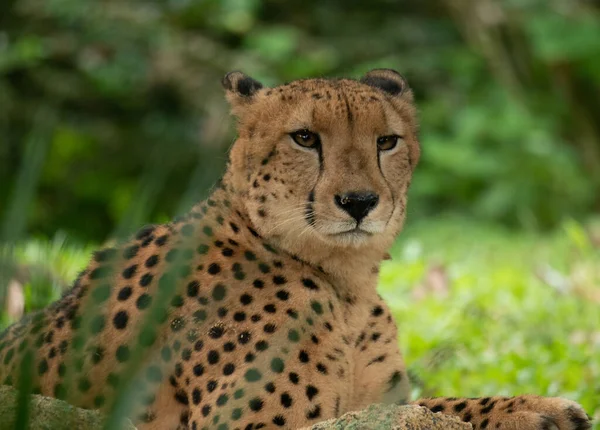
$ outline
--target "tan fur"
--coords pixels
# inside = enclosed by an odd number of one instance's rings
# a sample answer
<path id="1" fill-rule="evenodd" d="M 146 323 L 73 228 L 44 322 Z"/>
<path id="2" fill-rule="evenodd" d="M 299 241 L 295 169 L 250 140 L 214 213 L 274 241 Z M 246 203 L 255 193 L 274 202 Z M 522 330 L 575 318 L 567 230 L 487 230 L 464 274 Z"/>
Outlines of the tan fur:
<path id="1" fill-rule="evenodd" d="M 406 211 L 406 193 L 420 153 L 412 94 L 401 76 L 391 70 L 376 70 L 361 80 L 305 80 L 270 89 L 238 72 L 227 75 L 223 81 L 233 113 L 238 119 L 238 138 L 230 153 L 230 165 L 221 183 L 208 200 L 195 206 L 186 216 L 166 225 L 145 228 L 128 242 L 98 252 L 70 292 L 57 303 L 9 328 L 0 338 L 0 381 L 16 385 L 23 370 L 34 371 L 34 389 L 46 395 L 63 397 L 79 406 L 109 410 L 115 406 L 134 419 L 139 429 L 206 428 L 228 429 L 297 428 L 362 408 L 373 402 L 408 402 L 409 386 L 392 316 L 376 292 L 378 268 L 403 225 Z M 492 422 L 499 428 L 546 429 L 549 421 L 564 429 L 586 429 L 587 421 L 579 407 L 563 399 L 527 399 L 523 405 L 484 412 L 468 399 L 470 417 L 453 407 L 462 400 L 446 399 L 422 400 L 423 405 L 467 418 L 480 428 Z M 379 202 L 359 223 L 336 203 L 335 197 L 355 192 L 377 194 Z M 319 149 L 302 148 L 289 135 L 303 128 L 319 134 L 322 143 Z M 378 151 L 377 138 L 392 135 L 401 136 L 394 150 Z M 28 355 L 34 358 L 31 369 L 22 369 Z M 124 397 L 116 397 L 122 387 L 129 389 Z"/>

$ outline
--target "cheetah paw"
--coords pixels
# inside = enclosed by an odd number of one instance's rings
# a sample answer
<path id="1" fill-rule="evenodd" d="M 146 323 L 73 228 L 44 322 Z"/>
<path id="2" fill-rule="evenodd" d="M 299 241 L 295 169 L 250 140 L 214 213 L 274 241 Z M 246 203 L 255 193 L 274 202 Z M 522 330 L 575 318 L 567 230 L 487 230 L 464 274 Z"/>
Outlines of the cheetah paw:
<path id="1" fill-rule="evenodd" d="M 587 430 L 591 429 L 591 419 L 585 412 L 581 406 L 575 402 L 560 398 L 537 398 L 530 403 L 525 411 L 521 410 L 512 414 L 503 421 L 500 428 L 508 430 L 516 429 L 523 430 Z"/>

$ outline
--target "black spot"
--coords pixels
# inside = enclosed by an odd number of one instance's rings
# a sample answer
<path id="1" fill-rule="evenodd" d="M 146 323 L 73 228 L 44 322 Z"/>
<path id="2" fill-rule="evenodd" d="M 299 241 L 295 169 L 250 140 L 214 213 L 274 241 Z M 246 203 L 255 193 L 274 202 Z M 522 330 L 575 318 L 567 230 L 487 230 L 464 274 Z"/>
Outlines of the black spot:
<path id="1" fill-rule="evenodd" d="M 224 329 L 223 327 L 219 325 L 214 325 L 216 326 L 211 327 L 208 334 L 211 338 L 216 339 L 221 338 L 224 333 Z"/>
<path id="2" fill-rule="evenodd" d="M 215 350 L 211 350 L 210 352 L 209 350 L 208 356 L 207 356 L 209 364 L 214 365 L 218 363 L 219 361 L 219 353 Z"/>
<path id="3" fill-rule="evenodd" d="M 266 384 L 264 388 L 265 388 L 265 392 L 266 391 L 269 393 L 274 393 L 276 390 L 276 388 L 273 382 L 270 382 Z"/>
<path id="4" fill-rule="evenodd" d="M 255 347 L 257 351 L 263 351 L 267 350 L 269 346 L 268 342 L 261 340 L 256 343 Z"/>
<path id="5" fill-rule="evenodd" d="M 429 409 L 433 412 L 440 412 L 444 411 L 444 405 L 440 404 L 434 406 L 430 408 Z"/>
<path id="6" fill-rule="evenodd" d="M 155 240 L 155 244 L 159 246 L 162 246 L 166 244 L 168 239 L 168 235 L 162 235 Z"/>
<path id="7" fill-rule="evenodd" d="M 281 426 L 285 426 L 286 421 L 283 415 L 277 415 L 273 418 L 272 422 L 277 425 L 281 427 Z"/>
<path id="8" fill-rule="evenodd" d="M 261 410 L 264 404 L 264 402 L 259 398 L 258 397 L 251 399 L 249 402 L 249 406 L 251 410 L 257 412 Z"/>
<path id="9" fill-rule="evenodd" d="M 153 275 L 149 273 L 146 273 L 140 278 L 139 285 L 143 287 L 147 287 L 152 281 L 153 277 Z"/>
<path id="10" fill-rule="evenodd" d="M 327 368 L 324 364 L 320 363 L 319 362 L 316 366 L 317 370 L 321 373 L 326 375 L 328 372 Z"/>
<path id="11" fill-rule="evenodd" d="M 305 279 L 302 279 L 302 284 L 307 288 L 310 290 L 318 290 L 319 288 L 312 279 L 307 278 L 303 278 Z"/>
<path id="12" fill-rule="evenodd" d="M 321 415 L 321 409 L 320 405 L 316 405 L 313 409 L 308 411 L 306 416 L 308 420 L 309 419 L 316 419 L 320 417 Z"/>
<path id="13" fill-rule="evenodd" d="M 253 286 L 258 289 L 260 289 L 264 288 L 264 283 L 263 281 L 259 279 L 255 279 L 253 282 Z"/>
<path id="14" fill-rule="evenodd" d="M 192 393 L 192 401 L 194 405 L 198 405 L 200 403 L 202 399 L 201 394 L 201 390 L 195 387 Z"/>
<path id="15" fill-rule="evenodd" d="M 148 268 L 154 267 L 158 262 L 159 260 L 159 256 L 157 255 L 153 255 L 149 257 L 148 257 L 145 262 L 145 266 Z"/>
<path id="16" fill-rule="evenodd" d="M 117 299 L 120 301 L 124 301 L 128 299 L 131 295 L 132 293 L 132 289 L 130 286 L 126 286 L 120 290 L 117 296 Z"/>
<path id="17" fill-rule="evenodd" d="M 289 376 L 290 383 L 291 382 L 296 385 L 299 383 L 299 378 L 298 374 L 294 372 L 290 372 L 288 376 Z"/>
<path id="18" fill-rule="evenodd" d="M 217 381 L 213 380 L 209 380 L 207 384 L 207 390 L 210 392 L 214 392 L 218 385 Z"/>
<path id="19" fill-rule="evenodd" d="M 378 305 L 379 306 L 374 307 L 371 313 L 373 315 L 371 316 L 377 317 L 383 314 L 384 311 L 382 307 Z"/>
<path id="20" fill-rule="evenodd" d="M 372 360 L 368 362 L 367 366 L 369 366 L 373 364 L 385 362 L 386 356 L 385 354 L 382 355 L 380 355 L 372 359 Z"/>
<path id="21" fill-rule="evenodd" d="M 118 312 L 114 315 L 113 322 L 114 327 L 120 330 L 125 328 L 127 325 L 128 319 L 128 315 L 126 311 L 122 310 Z"/>
<path id="22" fill-rule="evenodd" d="M 201 364 L 195 364 L 193 368 L 193 372 L 195 376 L 202 376 L 204 373 L 204 366 Z"/>
<path id="23" fill-rule="evenodd" d="M 246 331 L 244 331 L 238 335 L 238 342 L 241 344 L 246 344 L 249 342 L 250 342 L 252 336 L 251 336 L 250 332 Z"/>
<path id="24" fill-rule="evenodd" d="M 276 308 L 274 304 L 268 304 L 263 307 L 264 311 L 268 313 L 274 313 L 276 312 Z"/>
<path id="25" fill-rule="evenodd" d="M 235 367 L 233 363 L 229 363 L 225 365 L 223 369 L 223 374 L 226 376 L 228 376 L 234 373 L 235 369 Z"/>
<path id="26" fill-rule="evenodd" d="M 306 395 L 309 401 L 313 401 L 312 400 L 319 392 L 319 391 L 315 386 L 311 385 L 307 385 L 306 390 Z"/>
<path id="27" fill-rule="evenodd" d="M 128 279 L 132 278 L 135 274 L 137 269 L 137 264 L 133 264 L 135 265 L 132 265 L 123 270 L 122 275 L 122 276 L 124 279 Z"/>
<path id="28" fill-rule="evenodd" d="M 244 305 L 249 305 L 253 300 L 252 296 L 248 294 L 243 294 L 240 298 L 240 302 Z"/>
<path id="29" fill-rule="evenodd" d="M 299 359 L 302 363 L 306 363 L 309 362 L 309 356 L 307 352 L 303 350 L 301 350 L 299 354 Z"/>
<path id="30" fill-rule="evenodd" d="M 488 413 L 493 409 L 496 404 L 496 401 L 492 401 L 489 405 L 481 409 L 481 413 Z"/>
<path id="31" fill-rule="evenodd" d="M 215 275 L 219 273 L 221 270 L 219 264 L 215 263 L 211 263 L 208 268 L 208 273 L 212 274 L 210 275 Z"/>
<path id="32" fill-rule="evenodd" d="M 189 400 L 187 395 L 185 391 L 180 389 L 181 390 L 177 390 L 175 394 L 175 398 L 177 401 L 178 402 L 184 405 L 188 405 L 189 404 Z"/>
<path id="33" fill-rule="evenodd" d="M 235 321 L 239 322 L 243 322 L 246 318 L 246 314 L 243 312 L 236 312 L 233 317 Z"/>
<path id="34" fill-rule="evenodd" d="M 190 297 L 196 297 L 198 294 L 200 285 L 198 281 L 194 280 L 189 283 L 187 287 L 187 296 Z"/>
<path id="35" fill-rule="evenodd" d="M 42 359 L 39 364 L 38 367 L 38 371 L 39 375 L 41 375 L 45 374 L 48 370 L 49 367 L 47 362 L 46 359 Z"/>

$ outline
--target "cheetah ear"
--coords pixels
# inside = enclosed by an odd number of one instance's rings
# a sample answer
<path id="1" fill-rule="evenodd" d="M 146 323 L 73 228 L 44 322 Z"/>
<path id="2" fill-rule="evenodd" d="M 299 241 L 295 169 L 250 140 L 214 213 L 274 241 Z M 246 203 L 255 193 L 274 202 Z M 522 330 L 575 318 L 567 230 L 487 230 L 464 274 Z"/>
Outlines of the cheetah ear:
<path id="1" fill-rule="evenodd" d="M 222 85 L 226 92 L 226 96 L 232 108 L 234 114 L 238 116 L 240 108 L 250 103 L 257 92 L 263 88 L 263 85 L 258 81 L 250 77 L 239 71 L 232 71 L 225 75 L 222 80 Z"/>
<path id="2" fill-rule="evenodd" d="M 361 83 L 368 85 L 384 92 L 389 95 L 397 97 L 403 96 L 406 93 L 410 93 L 408 85 L 404 77 L 396 71 L 391 69 L 374 69 L 365 74 L 360 80 Z"/>

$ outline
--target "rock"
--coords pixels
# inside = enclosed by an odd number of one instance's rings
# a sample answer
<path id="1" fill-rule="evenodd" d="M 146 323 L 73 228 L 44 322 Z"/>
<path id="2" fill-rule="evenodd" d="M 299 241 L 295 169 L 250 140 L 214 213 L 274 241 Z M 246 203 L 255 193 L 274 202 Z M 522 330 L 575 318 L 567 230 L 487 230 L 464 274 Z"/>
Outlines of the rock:
<path id="1" fill-rule="evenodd" d="M 38 395 L 30 395 L 29 418 L 28 429 L 45 430 L 54 430 L 61 429 L 102 430 L 104 421 L 100 413 L 96 411 L 77 408 L 70 405 L 63 401 Z M 14 429 L 18 399 L 18 391 L 11 387 L 0 385 L 0 429 Z M 119 430 L 137 430 L 130 422 L 126 422 Z"/>
<path id="2" fill-rule="evenodd" d="M 426 408 L 422 407 L 409 405 L 402 406 L 377 404 L 360 411 L 346 413 L 338 419 L 333 419 L 319 423 L 310 427 L 303 428 L 302 430 L 421 430 L 465 430 L 472 429 L 471 424 L 463 422 L 457 417 L 432 412 Z"/>

